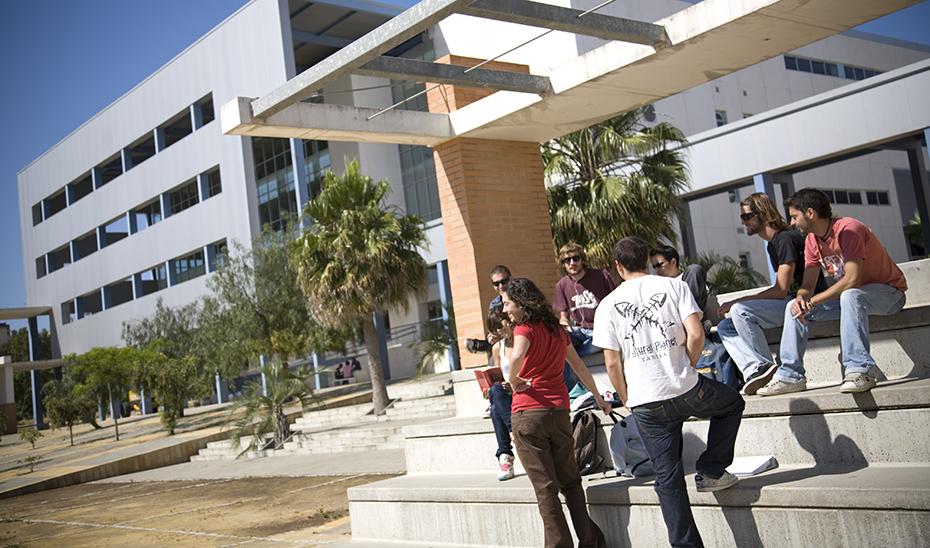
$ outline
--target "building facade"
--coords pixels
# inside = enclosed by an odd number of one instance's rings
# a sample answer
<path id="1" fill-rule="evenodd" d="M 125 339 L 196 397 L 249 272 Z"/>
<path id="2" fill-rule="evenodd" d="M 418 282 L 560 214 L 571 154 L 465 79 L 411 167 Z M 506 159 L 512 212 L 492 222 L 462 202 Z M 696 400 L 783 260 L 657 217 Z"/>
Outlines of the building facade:
<path id="1" fill-rule="evenodd" d="M 190 303 L 209 291 L 206 282 L 233 241 L 248 246 L 265 224 L 275 228 L 319 192 L 319 179 L 325 170 L 340 171 L 347 160 L 358 159 L 365 174 L 392 182 L 390 203 L 427 221 L 429 245 L 422 253 L 431 266 L 428 295 L 414 297 L 408 311 L 390 310 L 385 334 L 390 346 L 393 377 L 413 375 L 412 341 L 419 325 L 441 317 L 446 253 L 432 150 L 422 146 L 223 136 L 217 120 L 219 107 L 238 96 L 260 97 L 392 17 L 400 10 L 374 2 L 282 0 L 252 0 L 153 74 L 19 172 L 19 203 L 27 306 L 53 306 L 51 325 L 61 354 L 80 353 L 97 346 L 121 345 L 122 325 L 150 315 L 158 298 L 171 307 Z M 754 115 L 930 56 L 929 48 L 846 32 L 654 103 L 650 118 L 675 124 L 691 137 L 742 117 Z M 908 162 L 894 152 L 881 152 L 795 177 L 795 187 L 815 186 L 833 191 L 839 213 L 849 213 L 872 225 L 897 261 L 910 257 L 900 228 L 910 215 L 897 190 L 896 175 Z M 750 190 L 705 198 L 691 205 L 696 248 L 736 257 L 764 272 L 763 248 L 741 234 L 735 204 Z M 449 53 L 451 44 L 471 41 L 477 58 L 489 58 L 506 49 L 503 42 L 538 33 L 538 29 L 509 25 L 515 32 L 504 34 L 477 27 L 473 18 L 453 16 L 395 49 L 393 55 L 432 60 Z M 338 105 L 385 107 L 418 93 L 424 84 L 353 75 L 339 79 L 308 100 Z M 553 62 L 591 50 L 602 41 L 558 33 L 508 60 L 525 64 Z M 642 2 L 607 6 L 605 13 L 651 21 L 691 5 L 683 1 Z M 425 95 L 404 103 L 400 108 L 426 110 Z M 570 3 L 583 10 L 592 7 L 581 2 Z M 474 40 L 479 33 L 494 39 Z"/>

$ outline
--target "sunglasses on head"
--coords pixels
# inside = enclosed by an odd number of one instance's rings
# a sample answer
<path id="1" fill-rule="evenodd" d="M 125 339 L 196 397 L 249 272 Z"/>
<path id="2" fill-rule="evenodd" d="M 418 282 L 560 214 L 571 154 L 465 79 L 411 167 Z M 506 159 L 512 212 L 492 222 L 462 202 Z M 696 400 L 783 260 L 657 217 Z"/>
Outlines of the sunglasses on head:
<path id="1" fill-rule="evenodd" d="M 492 286 L 498 287 L 499 286 L 506 286 L 507 284 L 510 280 L 510 278 L 505 278 L 503 279 L 494 281 L 493 279 L 492 282 Z"/>
<path id="2" fill-rule="evenodd" d="M 574 255 L 572 256 L 566 257 L 562 259 L 561 258 L 561 263 L 566 265 L 573 262 L 581 262 L 583 258 L 579 255 Z"/>
<path id="3" fill-rule="evenodd" d="M 752 218 L 758 215 L 758 212 L 750 212 L 746 213 L 741 213 L 739 218 L 743 221 L 747 221 Z"/>

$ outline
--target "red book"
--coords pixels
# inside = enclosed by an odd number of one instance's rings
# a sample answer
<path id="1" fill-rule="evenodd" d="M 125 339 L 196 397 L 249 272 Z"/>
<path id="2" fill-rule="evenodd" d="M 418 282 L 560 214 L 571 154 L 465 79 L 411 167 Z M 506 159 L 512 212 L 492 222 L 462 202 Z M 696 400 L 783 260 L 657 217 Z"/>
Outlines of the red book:
<path id="1" fill-rule="evenodd" d="M 503 383 L 504 379 L 502 371 L 500 367 L 491 367 L 486 369 L 474 371 L 476 377 L 483 394 L 486 395 L 491 386 L 495 383 Z"/>

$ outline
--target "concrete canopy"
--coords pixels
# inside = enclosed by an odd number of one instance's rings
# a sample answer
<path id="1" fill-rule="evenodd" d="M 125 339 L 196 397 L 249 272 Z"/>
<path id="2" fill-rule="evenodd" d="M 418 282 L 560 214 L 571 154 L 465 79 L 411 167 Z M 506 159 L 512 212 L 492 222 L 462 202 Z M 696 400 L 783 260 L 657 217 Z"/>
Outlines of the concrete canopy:
<path id="1" fill-rule="evenodd" d="M 50 314 L 52 311 L 52 307 L 45 307 L 39 306 L 37 307 L 26 307 L 0 308 L 0 321 L 24 319 L 33 318 L 38 316 Z"/>
<path id="2" fill-rule="evenodd" d="M 411 111 L 392 111 L 391 124 L 385 124 L 368 109 L 348 107 L 341 119 L 334 119 L 329 105 L 299 102 L 334 79 L 352 73 L 404 41 L 455 13 L 486 14 L 487 10 L 469 9 L 475 0 L 424 0 L 260 99 L 233 100 L 222 107 L 221 121 L 224 134 L 435 145 L 460 137 L 531 142 L 543 142 L 682 91 L 909 6 L 919 0 L 741 0 L 706 0 L 653 23 L 664 30 L 667 40 L 656 46 L 613 41 L 534 76 L 548 78 L 552 91 L 546 95 L 502 90 L 449 114 L 422 115 Z M 509 2 L 530 11 L 534 2 Z M 448 118 L 444 128 L 437 116 Z M 418 75 L 416 81 L 433 81 Z"/>

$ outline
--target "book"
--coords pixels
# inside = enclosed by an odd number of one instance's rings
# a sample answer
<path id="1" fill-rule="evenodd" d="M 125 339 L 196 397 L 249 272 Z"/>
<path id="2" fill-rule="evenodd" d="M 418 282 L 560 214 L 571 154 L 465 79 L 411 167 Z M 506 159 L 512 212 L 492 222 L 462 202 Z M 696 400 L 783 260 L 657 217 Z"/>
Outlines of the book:
<path id="1" fill-rule="evenodd" d="M 485 396 L 492 385 L 497 382 L 504 382 L 504 379 L 502 371 L 500 367 L 492 367 L 481 370 L 476 369 L 474 372 L 482 392 Z"/>
<path id="2" fill-rule="evenodd" d="M 761 456 L 736 457 L 731 465 L 725 470 L 739 477 L 750 477 L 771 469 L 778 468 L 778 463 L 776 459 L 773 455 L 765 455 Z"/>

